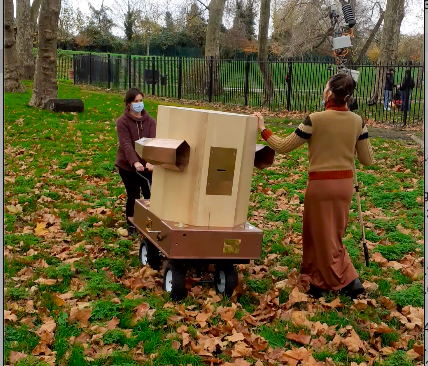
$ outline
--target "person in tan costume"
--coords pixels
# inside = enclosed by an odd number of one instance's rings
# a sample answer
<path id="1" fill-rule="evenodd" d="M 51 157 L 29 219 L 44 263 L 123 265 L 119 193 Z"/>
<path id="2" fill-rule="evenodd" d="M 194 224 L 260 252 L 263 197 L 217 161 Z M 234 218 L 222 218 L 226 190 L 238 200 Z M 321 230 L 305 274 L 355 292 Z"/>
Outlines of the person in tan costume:
<path id="1" fill-rule="evenodd" d="M 301 266 L 301 279 L 310 282 L 309 294 L 317 298 L 323 296 L 330 290 L 340 291 L 354 298 L 363 293 L 364 289 L 342 240 L 346 230 L 353 193 L 353 162 L 355 151 L 361 164 L 367 166 L 373 163 L 373 152 L 368 136 L 368 131 L 362 118 L 347 109 L 356 84 L 350 75 L 338 74 L 330 78 L 324 90 L 325 111 L 310 114 L 293 133 L 283 140 L 265 128 L 263 116 L 255 112 L 263 138 L 277 153 L 285 154 L 308 142 L 308 183 L 304 201 L 303 228 L 303 260 Z"/>

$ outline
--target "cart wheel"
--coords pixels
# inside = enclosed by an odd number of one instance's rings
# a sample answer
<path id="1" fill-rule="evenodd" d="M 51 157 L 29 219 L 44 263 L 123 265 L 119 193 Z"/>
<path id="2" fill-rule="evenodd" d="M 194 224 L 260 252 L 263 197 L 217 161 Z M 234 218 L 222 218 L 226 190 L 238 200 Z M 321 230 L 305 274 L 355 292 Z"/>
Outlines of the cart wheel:
<path id="1" fill-rule="evenodd" d="M 234 289 L 238 286 L 238 275 L 235 266 L 232 264 L 223 264 L 221 265 L 216 265 L 215 268 L 214 276 L 216 291 L 219 293 L 230 297 L 233 293 Z"/>
<path id="2" fill-rule="evenodd" d="M 181 300 L 185 298 L 187 294 L 187 291 L 185 286 L 186 274 L 187 271 L 185 266 L 181 263 L 173 261 L 169 261 L 164 270 L 163 285 L 164 290 L 169 293 L 173 300 Z"/>
<path id="3" fill-rule="evenodd" d="M 159 270 L 160 266 L 160 261 L 161 259 L 159 250 L 150 242 L 146 239 L 143 239 L 140 244 L 139 255 L 140 263 L 144 266 L 147 264 L 155 270 Z"/>

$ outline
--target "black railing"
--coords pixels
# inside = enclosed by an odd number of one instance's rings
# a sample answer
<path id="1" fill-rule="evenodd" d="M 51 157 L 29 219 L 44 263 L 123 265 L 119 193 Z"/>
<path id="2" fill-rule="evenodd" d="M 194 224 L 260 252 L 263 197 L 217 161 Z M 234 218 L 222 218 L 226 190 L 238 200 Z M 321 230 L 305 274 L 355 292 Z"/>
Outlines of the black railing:
<path id="1" fill-rule="evenodd" d="M 336 71 L 336 67 L 330 63 L 298 60 L 268 61 L 267 65 L 253 60 L 234 60 L 172 57 L 99 55 L 80 55 L 74 55 L 74 79 L 76 84 L 90 84 L 111 89 L 125 90 L 133 86 L 140 88 L 143 93 L 163 97 L 247 106 L 275 110 L 299 111 L 306 113 L 322 110 L 322 93 L 328 80 Z M 405 119 L 410 124 L 420 123 L 423 119 L 424 105 L 424 64 L 383 65 L 367 64 L 352 66 L 360 72 L 355 96 L 359 107 L 357 111 L 361 116 L 381 122 L 400 123 Z M 410 108 L 406 112 L 401 111 L 399 100 L 395 98 L 396 88 L 386 110 L 384 106 L 384 86 L 382 85 L 376 90 L 376 83 L 383 84 L 386 71 L 392 67 L 395 71 L 395 84 L 401 84 L 405 70 L 410 70 L 416 85 L 410 94 Z M 272 78 L 270 83 L 264 80 L 261 70 L 265 70 L 265 78 Z M 272 85 L 270 91 L 264 89 L 264 85 Z M 373 97 L 377 92 L 377 100 Z"/>

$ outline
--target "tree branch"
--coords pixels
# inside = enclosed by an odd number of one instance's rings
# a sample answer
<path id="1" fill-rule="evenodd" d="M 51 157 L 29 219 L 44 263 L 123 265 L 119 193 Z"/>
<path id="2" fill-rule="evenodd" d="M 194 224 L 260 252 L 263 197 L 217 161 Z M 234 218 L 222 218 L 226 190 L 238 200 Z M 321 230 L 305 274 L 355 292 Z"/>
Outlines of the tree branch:
<path id="1" fill-rule="evenodd" d="M 30 15 L 30 19 L 33 25 L 35 25 L 37 21 L 38 15 L 39 17 L 40 7 L 42 0 L 34 0 L 31 6 Z"/>
<path id="2" fill-rule="evenodd" d="M 197 2 L 199 2 L 204 8 L 205 6 L 205 9 L 209 11 L 209 6 L 205 5 L 201 0 L 197 0 Z"/>
<path id="3" fill-rule="evenodd" d="M 381 13 L 379 18 L 369 37 L 361 50 L 359 55 L 355 63 L 357 65 L 361 64 L 368 50 L 382 23 L 383 22 L 385 13 L 381 7 L 380 9 Z"/>

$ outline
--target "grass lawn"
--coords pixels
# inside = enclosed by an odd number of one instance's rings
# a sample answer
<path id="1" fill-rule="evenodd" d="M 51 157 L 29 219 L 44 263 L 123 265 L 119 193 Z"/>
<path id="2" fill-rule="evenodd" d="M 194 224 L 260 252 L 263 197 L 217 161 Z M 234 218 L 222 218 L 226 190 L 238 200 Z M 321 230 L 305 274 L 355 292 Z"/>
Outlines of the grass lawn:
<path id="1" fill-rule="evenodd" d="M 83 114 L 59 114 L 27 107 L 32 90 L 24 94 L 5 94 L 4 151 L 5 155 L 4 276 L 5 295 L 4 364 L 31 365 L 200 365 L 227 362 L 242 366 L 269 361 L 286 365 L 334 365 L 339 366 L 372 361 L 372 365 L 400 366 L 421 365 L 423 286 L 423 160 L 413 142 L 372 139 L 377 164 L 370 168 L 358 167 L 366 232 L 372 258 L 369 268 L 365 267 L 361 247 L 357 207 L 354 201 L 344 241 L 355 266 L 368 290 L 367 298 L 356 302 L 331 294 L 324 302 L 309 300 L 296 292 L 300 285 L 297 280 L 301 255 L 302 207 L 307 177 L 307 148 L 301 148 L 287 156 L 277 156 L 273 167 L 254 173 L 248 220 L 264 230 L 264 243 L 261 261 L 239 266 L 243 284 L 233 300 L 215 296 L 210 286 L 195 287 L 183 303 L 173 303 L 162 290 L 162 275 L 138 264 L 138 237 L 123 237 L 125 191 L 114 165 L 117 145 L 115 122 L 123 110 L 123 95 L 93 91 L 66 84 L 59 84 L 59 98 L 82 98 L 86 104 Z M 158 102 L 146 101 L 145 107 L 156 118 Z"/>

